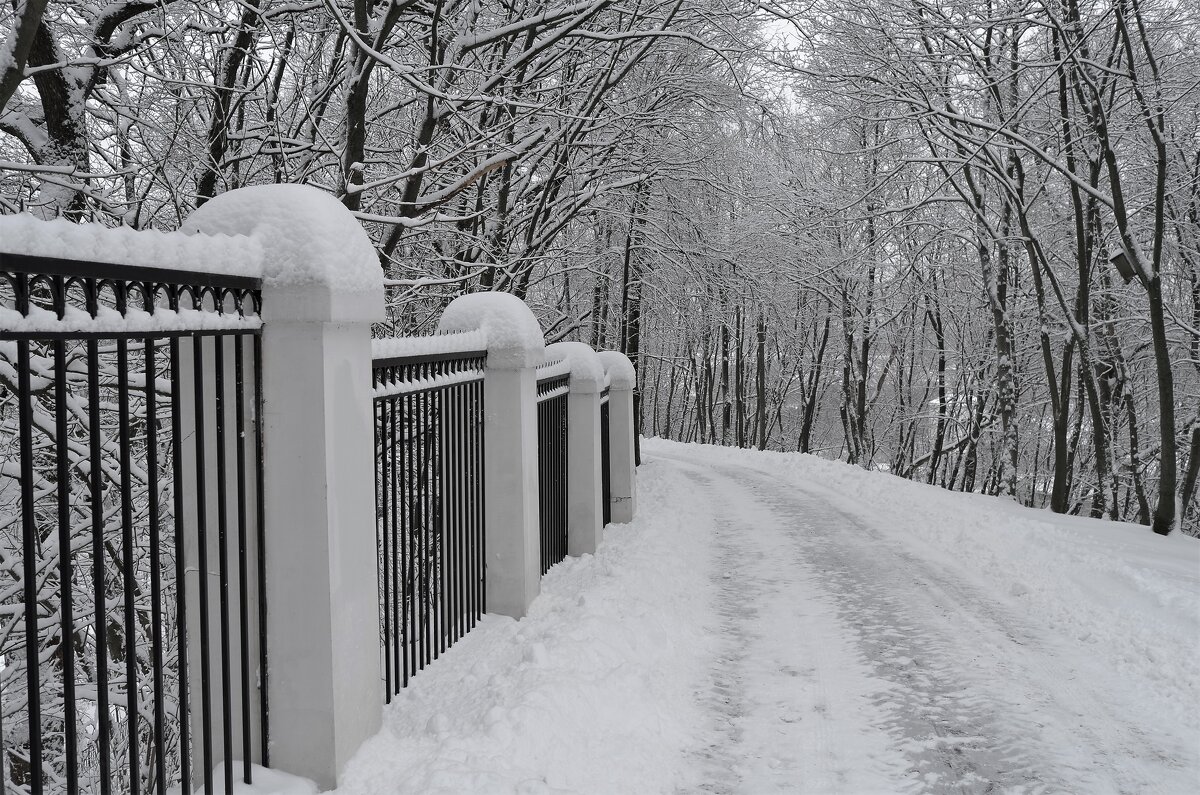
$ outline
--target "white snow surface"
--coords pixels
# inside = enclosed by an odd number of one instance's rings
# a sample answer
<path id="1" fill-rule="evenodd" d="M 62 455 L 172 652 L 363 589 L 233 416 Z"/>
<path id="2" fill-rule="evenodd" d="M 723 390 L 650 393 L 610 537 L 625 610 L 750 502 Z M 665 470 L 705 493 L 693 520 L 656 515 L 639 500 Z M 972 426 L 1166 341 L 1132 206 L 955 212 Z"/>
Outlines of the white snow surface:
<path id="1" fill-rule="evenodd" d="M 606 376 L 603 364 L 597 353 L 590 346 L 580 342 L 556 342 L 546 346 L 545 353 L 547 360 L 561 360 L 566 362 L 570 372 L 572 390 L 595 392 L 602 390 L 605 385 Z"/>
<path id="2" fill-rule="evenodd" d="M 377 253 L 365 231 L 355 217 L 332 195 L 311 186 L 294 184 L 279 184 L 246 187 L 221 194 L 205 203 L 185 220 L 181 228 L 186 233 L 243 235 L 253 238 L 260 246 L 264 287 L 322 284 L 335 293 L 371 293 L 383 290 L 383 277 Z"/>
<path id="3" fill-rule="evenodd" d="M 611 386 L 620 389 L 633 389 L 636 385 L 636 372 L 628 357 L 617 351 L 599 351 L 599 356 L 603 364 Z"/>
<path id="4" fill-rule="evenodd" d="M 488 366 L 492 368 L 512 369 L 538 366 L 544 359 L 544 336 L 536 318 L 525 303 L 514 295 L 497 292 L 482 292 L 459 296 L 450 303 L 439 320 L 438 334 L 481 330 L 485 337 L 489 354 Z"/>
<path id="5" fill-rule="evenodd" d="M 565 358 L 556 358 L 551 356 L 548 351 L 546 361 L 539 365 L 536 370 L 538 380 L 555 378 L 571 374 L 572 368 L 571 362 Z"/>
<path id="6" fill-rule="evenodd" d="M 485 334 L 477 330 L 415 337 L 389 337 L 372 339 L 372 358 L 379 359 L 413 356 L 471 352 L 485 350 L 487 346 Z"/>
<path id="7" fill-rule="evenodd" d="M 252 784 L 248 785 L 242 780 L 243 764 L 242 760 L 235 760 L 231 763 L 234 769 L 234 789 L 227 795 L 317 795 L 319 789 L 313 781 L 277 770 L 264 768 L 256 764 L 251 765 L 251 774 Z M 219 763 L 213 768 L 212 777 L 215 791 L 224 792 L 224 763 Z M 168 795 L 179 795 L 179 786 L 168 789 Z M 204 795 L 204 788 L 202 784 L 194 790 L 194 795 Z"/>
<path id="8" fill-rule="evenodd" d="M 163 232 L 155 230 L 136 230 L 129 227 L 111 228 L 92 223 L 73 223 L 63 219 L 43 220 L 27 213 L 0 216 L 0 251 L 13 254 L 94 261 L 102 263 L 192 271 L 234 276 L 257 277 L 261 275 L 262 248 L 259 240 L 236 234 L 191 235 L 178 232 Z"/>
<path id="9" fill-rule="evenodd" d="M 1139 526 L 1060 516 L 981 496 L 958 494 L 806 455 L 756 452 L 646 440 L 635 522 L 609 526 L 596 555 L 568 559 L 549 571 L 528 616 L 520 622 L 492 615 L 423 672 L 385 710 L 384 729 L 351 760 L 338 795 L 405 793 L 1090 793 L 1191 793 L 1200 779 L 1200 542 L 1183 536 L 1160 537 Z"/>

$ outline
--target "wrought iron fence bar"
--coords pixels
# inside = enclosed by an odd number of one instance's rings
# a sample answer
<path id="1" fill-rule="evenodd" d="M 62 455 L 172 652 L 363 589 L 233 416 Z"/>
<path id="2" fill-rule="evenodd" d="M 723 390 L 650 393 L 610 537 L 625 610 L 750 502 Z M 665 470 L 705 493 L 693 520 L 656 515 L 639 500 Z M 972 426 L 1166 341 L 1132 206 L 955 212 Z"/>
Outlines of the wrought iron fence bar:
<path id="1" fill-rule="evenodd" d="M 167 786 L 164 728 L 165 724 L 165 704 L 161 562 L 161 530 L 159 516 L 157 410 L 156 377 L 157 373 L 157 358 L 154 338 L 146 338 L 144 345 L 144 392 L 146 427 L 146 467 L 148 487 L 148 532 L 150 563 L 151 617 L 152 626 L 151 655 L 153 699 L 153 760 L 156 788 L 159 795 L 165 795 Z M 77 758 L 71 753 L 67 753 L 67 759 Z"/>
<path id="2" fill-rule="evenodd" d="M 476 581 L 482 577 L 480 499 L 482 458 L 475 454 L 482 432 L 482 380 L 486 353 L 479 350 L 458 353 L 395 357 L 376 361 L 371 372 L 376 404 L 375 429 L 381 462 L 376 466 L 378 523 L 381 560 L 380 632 L 384 657 L 383 674 L 389 697 L 407 685 L 411 677 L 439 657 L 473 627 L 483 598 Z"/>
<path id="3" fill-rule="evenodd" d="M 228 554 L 228 509 L 227 449 L 226 440 L 227 419 L 225 339 L 214 340 L 214 410 L 217 506 L 218 604 L 218 625 L 220 652 L 221 713 L 223 776 L 226 791 L 231 793 L 233 786 L 233 744 L 232 689 Z M 207 577 L 207 570 L 203 570 L 200 577 Z"/>
<path id="4" fill-rule="evenodd" d="M 539 510 L 542 574 L 565 557 L 567 548 L 566 497 L 567 394 L 569 390 L 569 375 L 565 374 L 543 379 L 537 384 Z"/>
<path id="5" fill-rule="evenodd" d="M 22 570 L 24 609 L 24 629 L 26 652 L 27 719 L 29 723 L 29 737 L 30 793 L 41 795 L 43 787 L 41 722 L 41 692 L 37 609 L 39 604 L 37 578 L 38 567 L 35 552 L 40 546 L 36 523 L 33 454 L 33 421 L 30 350 L 28 342 L 24 341 L 18 344 L 19 433 L 21 482 L 23 543 L 25 551 Z M 18 293 L 18 306 L 22 299 Z"/>
<path id="6" fill-rule="evenodd" d="M 174 514 L 176 623 L 177 635 L 179 706 L 178 723 L 180 738 L 180 757 L 183 761 L 180 772 L 181 792 L 192 792 L 191 765 L 191 748 L 188 653 L 189 647 L 186 629 L 188 615 L 185 583 L 186 563 L 186 549 L 182 540 L 186 530 L 182 451 L 180 442 L 183 438 L 181 389 L 177 387 L 181 382 L 181 351 L 179 338 L 171 338 L 169 348 L 172 388 L 171 395 L 172 429 L 173 436 L 172 459 Z"/>
<path id="7" fill-rule="evenodd" d="M 478 550 L 475 563 L 474 581 L 476 585 L 477 600 L 473 616 L 473 626 L 487 609 L 486 592 L 486 541 L 484 496 L 486 492 L 487 484 L 484 464 L 486 452 L 485 436 L 483 432 L 484 395 L 482 383 L 475 383 L 474 386 L 477 409 L 476 438 L 476 460 L 472 471 L 478 476 L 476 495 L 476 532 Z"/>
<path id="8" fill-rule="evenodd" d="M 249 592 L 248 555 L 248 515 L 246 499 L 247 469 L 246 453 L 245 366 L 244 355 L 245 339 L 234 338 L 235 420 L 236 512 L 237 532 L 239 655 L 242 746 L 241 751 L 243 765 L 242 778 L 248 784 L 252 783 L 252 735 L 250 673 L 250 623 L 248 610 Z"/>
<path id="9" fill-rule="evenodd" d="M 211 653 L 208 582 L 209 563 L 208 558 L 207 496 L 205 447 L 207 438 L 206 434 L 203 355 L 204 339 L 198 336 L 193 338 L 193 357 L 196 507 L 197 565 L 200 657 L 202 778 L 205 795 L 213 792 L 212 772 L 213 754 L 211 687 Z M 186 587 L 182 581 L 177 587 Z"/>
<path id="10" fill-rule="evenodd" d="M 602 524 L 607 526 L 611 521 L 611 474 L 610 467 L 611 455 L 610 432 L 610 410 L 608 398 L 608 389 L 603 391 L 600 409 L 601 458 L 602 502 Z"/>
<path id="11" fill-rule="evenodd" d="M 387 422 L 388 401 L 375 401 L 373 408 L 377 430 L 374 443 L 376 469 L 374 489 L 377 513 L 380 518 L 377 524 L 377 543 L 381 550 L 382 600 L 381 621 L 382 655 L 384 663 L 385 703 L 390 703 L 392 690 L 391 659 L 392 636 L 390 630 L 390 615 L 393 598 L 391 590 L 390 569 L 391 560 L 390 537 L 393 530 L 388 524 L 389 515 L 388 474 L 387 460 L 391 439 Z"/>
<path id="12" fill-rule="evenodd" d="M 140 768 L 138 690 L 136 659 L 135 596 L 139 589 L 134 577 L 134 567 L 132 499 L 131 444 L 129 423 L 130 407 L 128 380 L 122 376 L 118 381 L 118 444 L 119 452 L 122 543 L 122 587 L 124 598 L 124 635 L 126 720 L 128 740 L 129 778 L 130 795 L 138 795 L 140 788 Z M 124 340 L 117 343 L 117 371 L 123 374 L 129 371 L 128 345 Z M 118 303 L 124 304 L 124 296 L 118 292 Z"/>
<path id="13" fill-rule="evenodd" d="M 263 767 L 270 767 L 270 748 L 268 683 L 269 679 L 267 636 L 267 618 L 266 577 L 264 440 L 262 424 L 263 390 L 262 336 L 256 333 L 252 338 L 253 361 L 255 428 L 255 466 L 256 552 L 258 595 L 258 613 L 257 620 L 259 657 L 258 662 L 260 759 Z"/>
<path id="14" fill-rule="evenodd" d="M 97 683 L 97 713 L 102 716 L 109 715 L 109 687 L 107 657 L 107 645 L 102 640 L 107 637 L 107 605 L 105 589 L 102 460 L 99 384 L 99 356 L 97 340 L 87 340 L 88 419 L 91 515 L 92 519 L 93 638 L 96 649 Z M 111 771 L 110 754 L 111 728 L 108 720 L 100 720 L 97 734 L 98 746 L 99 784 L 102 795 L 111 793 Z M 95 300 L 94 289 L 88 296 L 90 302 Z"/>
<path id="15" fill-rule="evenodd" d="M 59 575 L 60 584 L 74 582 L 70 513 L 70 464 L 67 444 L 58 444 L 55 451 L 56 457 Z M 75 682 L 75 642 L 61 643 L 63 675 L 64 729 L 64 753 L 67 760 L 78 759 L 77 708 Z M 58 439 L 67 439 L 69 409 L 67 402 L 66 344 L 62 340 L 53 342 L 55 393 L 55 432 Z M 73 592 L 69 586 L 61 589 L 61 613 L 62 637 L 73 639 L 75 635 Z M 66 772 L 66 788 L 68 795 L 76 795 L 79 791 L 78 770 L 76 765 L 68 764 Z M 0 766 L 0 788 L 3 787 L 5 777 Z"/>

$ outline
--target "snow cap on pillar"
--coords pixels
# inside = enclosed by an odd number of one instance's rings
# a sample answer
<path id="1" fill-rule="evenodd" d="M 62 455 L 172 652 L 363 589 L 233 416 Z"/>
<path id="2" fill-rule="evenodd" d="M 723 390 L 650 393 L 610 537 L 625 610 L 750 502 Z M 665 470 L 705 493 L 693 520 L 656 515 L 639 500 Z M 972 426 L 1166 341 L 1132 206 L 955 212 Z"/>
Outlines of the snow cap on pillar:
<path id="1" fill-rule="evenodd" d="M 617 351 L 602 351 L 598 355 L 610 379 L 610 387 L 614 389 L 634 389 L 636 385 L 636 372 L 628 357 Z"/>
<path id="2" fill-rule="evenodd" d="M 547 361 L 566 361 L 570 369 L 570 388 L 572 392 L 585 394 L 598 393 L 602 391 L 605 385 L 605 368 L 598 354 L 589 346 L 580 342 L 558 342 L 547 345 L 545 349 L 545 357 Z"/>
<path id="3" fill-rule="evenodd" d="M 491 369 L 521 369 L 539 366 L 543 361 L 545 348 L 543 333 L 536 318 L 525 303 L 511 294 L 496 292 L 482 292 L 460 296 L 452 301 L 441 316 L 437 329 L 438 334 L 480 330 L 484 333 L 488 355 L 487 367 Z"/>
<path id="4" fill-rule="evenodd" d="M 189 233 L 244 235 L 258 242 L 262 250 L 262 285 L 270 294 L 263 307 L 264 321 L 280 316 L 292 320 L 341 321 L 371 321 L 385 318 L 383 276 L 376 250 L 355 216 L 331 195 L 308 185 L 274 184 L 241 188 L 226 192 L 205 203 L 185 220 L 180 230 Z"/>

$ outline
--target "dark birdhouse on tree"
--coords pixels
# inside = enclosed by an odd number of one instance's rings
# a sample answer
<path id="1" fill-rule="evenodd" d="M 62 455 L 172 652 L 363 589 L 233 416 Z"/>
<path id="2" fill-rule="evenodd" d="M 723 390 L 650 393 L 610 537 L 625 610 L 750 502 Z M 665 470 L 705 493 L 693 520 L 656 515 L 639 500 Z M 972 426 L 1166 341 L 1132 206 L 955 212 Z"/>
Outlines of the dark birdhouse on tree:
<path id="1" fill-rule="evenodd" d="M 1123 279 L 1127 284 L 1135 277 L 1136 273 L 1132 265 L 1129 261 L 1124 251 L 1120 251 L 1109 259 L 1113 266 L 1114 265 Z"/>

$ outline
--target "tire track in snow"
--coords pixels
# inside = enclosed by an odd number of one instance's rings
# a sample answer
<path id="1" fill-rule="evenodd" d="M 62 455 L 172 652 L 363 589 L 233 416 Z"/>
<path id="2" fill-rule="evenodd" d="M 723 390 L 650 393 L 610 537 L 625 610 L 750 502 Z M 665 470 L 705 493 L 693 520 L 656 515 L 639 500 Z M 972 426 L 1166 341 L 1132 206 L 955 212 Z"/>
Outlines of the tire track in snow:
<path id="1" fill-rule="evenodd" d="M 991 609 L 980 609 L 984 599 L 947 577 L 930 571 L 908 555 L 895 555 L 870 528 L 833 508 L 818 497 L 801 492 L 765 474 L 746 469 L 715 468 L 738 483 L 775 512 L 790 517 L 798 561 L 814 568 L 823 587 L 836 598 L 844 627 L 854 633 L 863 658 L 879 678 L 894 685 L 877 696 L 876 703 L 889 713 L 885 726 L 911 763 L 910 772 L 919 782 L 924 793 L 1065 792 L 1073 789 L 1057 779 L 1026 740 L 1036 734 L 1036 727 L 1011 714 L 1001 717 L 997 703 L 981 692 L 979 679 L 962 665 L 964 638 L 976 641 L 997 629 L 1012 643 L 1030 644 L 1028 631 L 1007 624 Z M 987 625 L 978 617 L 986 610 Z"/>
<path id="2" fill-rule="evenodd" d="M 876 678 L 872 703 L 879 711 L 875 728 L 886 732 L 907 761 L 907 770 L 895 771 L 888 790 L 932 793 L 1063 792 L 1077 789 L 1056 777 L 1031 742 L 1040 727 L 1017 711 L 1009 712 L 980 686 L 980 673 L 967 669 L 974 661 L 966 643 L 983 644 L 974 660 L 1004 659 L 1000 645 L 1030 645 L 1035 639 L 1017 621 L 999 616 L 987 598 L 905 554 L 887 547 L 874 531 L 833 508 L 820 497 L 804 493 L 766 473 L 735 466 L 675 461 L 705 494 L 722 497 L 716 513 L 718 564 L 726 567 L 715 589 L 725 635 L 741 651 L 721 656 L 713 676 L 719 698 L 729 691 L 719 683 L 738 681 L 761 653 L 763 628 L 753 626 L 765 599 L 779 599 L 797 584 L 808 586 L 808 601 L 832 603 L 833 631 L 851 639 L 853 660 Z M 822 756 L 820 731 L 829 717 L 821 680 L 831 673 L 817 646 L 831 640 L 818 634 L 783 672 L 809 679 L 810 694 L 816 694 L 802 732 L 806 750 Z M 737 728 L 739 710 L 726 708 L 719 721 L 726 754 L 714 745 L 707 751 L 717 771 L 746 768 L 745 759 L 773 751 L 750 746 Z M 813 777 L 809 785 L 792 779 L 795 790 L 857 792 L 837 767 L 836 753 L 833 766 L 796 759 L 791 766 Z M 744 776 L 715 775 L 706 790 L 713 792 L 758 791 L 737 788 Z M 761 722 L 764 710 L 743 704 L 739 712 Z M 773 618 L 803 620 L 775 610 Z"/>
<path id="3" fill-rule="evenodd" d="M 701 772 L 698 790 L 711 793 L 828 792 L 865 793 L 905 791 L 903 758 L 887 748 L 886 734 L 870 725 L 858 726 L 847 715 L 878 719 L 884 714 L 869 703 L 874 686 L 853 660 L 853 649 L 840 638 L 817 639 L 834 620 L 836 608 L 815 592 L 808 572 L 793 563 L 788 529 L 772 512 L 748 504 L 744 488 L 709 468 L 673 461 L 695 484 L 695 494 L 712 506 L 713 570 L 710 575 L 712 611 L 721 642 L 712 662 L 709 686 L 699 699 L 712 719 L 707 741 L 691 754 Z M 797 637 L 811 637 L 819 643 L 805 653 L 798 653 Z"/>
<path id="4" fill-rule="evenodd" d="M 732 542 L 729 528 L 718 522 L 714 524 L 714 568 L 710 573 L 710 582 L 715 595 L 714 613 L 719 619 L 719 626 L 714 628 L 723 640 L 712 668 L 710 689 L 701 700 L 713 719 L 714 739 L 704 748 L 695 752 L 696 760 L 703 771 L 700 790 L 716 795 L 729 795 L 740 791 L 740 778 L 731 749 L 739 747 L 742 741 L 741 719 L 744 714 L 744 696 L 740 671 L 750 645 L 749 628 L 755 617 L 758 594 L 739 579 L 734 579 L 732 572 L 741 568 L 747 553 L 744 546 Z M 693 470 L 684 473 L 703 486 L 699 493 L 710 493 L 711 480 Z"/>
<path id="5" fill-rule="evenodd" d="M 1179 747 L 1179 740 L 1134 717 L 1143 712 L 1140 704 L 1131 704 L 1120 673 L 1098 665 L 1085 650 L 1017 616 L 971 582 L 927 562 L 887 538 L 879 529 L 830 505 L 826 499 L 772 473 L 745 467 L 716 467 L 777 510 L 803 513 L 817 532 L 808 534 L 812 562 L 829 566 L 829 587 L 839 593 L 848 624 L 856 625 L 864 655 L 872 661 L 878 675 L 901 686 L 897 694 L 880 694 L 896 716 L 889 728 L 909 740 L 904 745 L 915 761 L 914 770 L 926 778 L 924 792 L 1118 793 L 1122 795 L 1175 794 L 1196 791 L 1196 780 L 1187 762 L 1194 754 Z"/>

